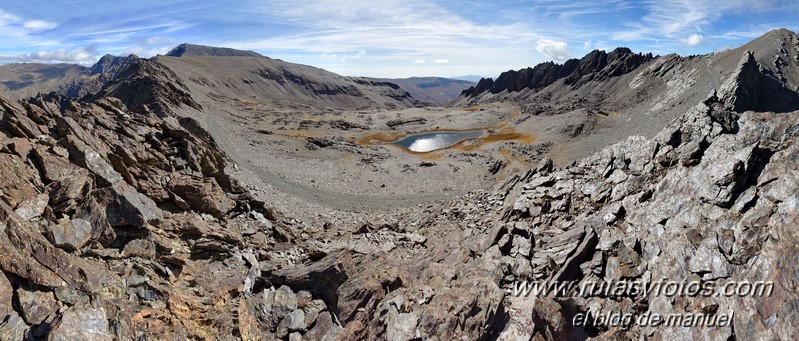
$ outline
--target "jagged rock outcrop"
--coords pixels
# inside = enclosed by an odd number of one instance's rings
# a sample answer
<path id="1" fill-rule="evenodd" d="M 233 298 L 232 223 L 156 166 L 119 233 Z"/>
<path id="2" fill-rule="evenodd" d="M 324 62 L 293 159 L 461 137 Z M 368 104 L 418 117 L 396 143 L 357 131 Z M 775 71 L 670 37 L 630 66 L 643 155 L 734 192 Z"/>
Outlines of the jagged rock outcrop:
<path id="1" fill-rule="evenodd" d="M 786 112 L 799 110 L 799 94 L 796 89 L 788 89 L 781 79 L 771 71 L 760 66 L 752 52 L 747 51 L 740 62 L 734 76 L 730 78 L 722 85 L 720 90 L 728 95 L 721 97 L 721 101 L 738 112 L 743 112 L 748 110 Z"/>
<path id="2" fill-rule="evenodd" d="M 740 116 L 738 132 L 729 132 L 713 119 L 713 108 L 702 103 L 653 139 L 634 137 L 570 166 L 543 173 L 533 173 L 514 186 L 521 188 L 518 197 L 506 197 L 506 209 L 503 215 L 508 235 L 497 242 L 505 264 L 523 264 L 521 268 L 511 267 L 503 281 L 508 284 L 525 280 L 575 280 L 579 283 L 612 283 L 625 280 L 656 281 L 663 279 L 704 281 L 717 288 L 733 281 L 773 280 L 782 284 L 786 275 L 775 267 L 783 255 L 793 255 L 798 234 L 788 227 L 799 217 L 794 209 L 797 199 L 791 166 L 797 143 L 795 112 L 783 114 L 746 112 Z M 785 338 L 793 328 L 796 312 L 791 303 L 797 296 L 778 284 L 773 294 L 756 297 L 675 297 L 654 294 L 615 298 L 600 294 L 581 297 L 574 290 L 556 299 L 565 318 L 570 319 L 578 312 L 599 314 L 611 311 L 620 311 L 638 316 L 647 313 L 669 314 L 701 311 L 736 312 L 733 325 L 725 328 L 629 327 L 598 325 L 587 329 L 569 328 L 567 335 L 623 335 L 634 338 L 645 335 L 663 338 L 711 339 L 737 337 Z M 542 323 L 547 331 L 556 321 L 543 319 L 527 333 L 532 336 Z M 758 314 L 747 308 L 755 302 L 769 309 Z M 524 323 L 526 316 L 511 316 L 511 323 Z M 778 327 L 768 321 L 776 317 L 781 321 Z"/>
<path id="3" fill-rule="evenodd" d="M 100 92 L 93 96 L 93 99 L 100 99 L 106 97 L 118 98 L 128 108 L 136 112 L 145 113 L 151 112 L 162 117 L 173 110 L 172 108 L 178 107 L 183 105 L 197 109 L 201 109 L 200 105 L 196 103 L 188 91 L 187 87 L 180 81 L 175 73 L 157 62 L 149 60 L 139 60 L 122 71 L 115 80 Z"/>
<path id="4" fill-rule="evenodd" d="M 463 91 L 460 96 L 473 97 L 489 90 L 493 95 L 504 91 L 511 92 L 516 92 L 526 89 L 538 90 L 548 86 L 563 78 L 565 84 L 578 88 L 585 83 L 595 80 L 599 81 L 629 73 L 648 61 L 655 59 L 651 53 L 646 55 L 634 53 L 627 48 L 618 48 L 609 53 L 598 50 L 594 50 L 581 59 L 569 59 L 561 65 L 550 62 L 541 63 L 532 68 L 528 68 L 516 71 L 512 70 L 503 73 L 495 80 L 489 79 L 483 79 L 475 86 Z"/>
<path id="5" fill-rule="evenodd" d="M 245 249 L 263 249 L 275 241 L 272 228 L 280 224 L 264 203 L 255 200 L 224 172 L 226 158 L 200 126 L 188 118 L 163 118 L 131 112 L 119 99 L 105 97 L 91 103 L 50 94 L 18 103 L 0 98 L 0 164 L 4 174 L 0 187 L 0 296 L 20 304 L 0 305 L 0 340 L 43 339 L 60 340 L 85 339 L 194 338 L 238 333 L 234 324 L 241 285 L 250 268 L 237 253 Z M 230 309 L 218 310 L 219 304 Z"/>

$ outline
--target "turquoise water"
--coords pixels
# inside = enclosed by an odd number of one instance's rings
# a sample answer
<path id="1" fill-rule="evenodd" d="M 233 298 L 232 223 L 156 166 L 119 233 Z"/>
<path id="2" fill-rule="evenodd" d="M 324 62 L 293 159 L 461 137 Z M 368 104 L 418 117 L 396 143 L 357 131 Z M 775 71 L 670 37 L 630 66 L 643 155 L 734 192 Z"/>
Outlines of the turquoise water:
<path id="1" fill-rule="evenodd" d="M 391 143 L 403 147 L 414 152 L 427 152 L 449 147 L 467 139 L 477 138 L 482 137 L 486 132 L 482 130 L 475 130 L 471 131 L 439 131 L 410 135 L 397 141 Z"/>

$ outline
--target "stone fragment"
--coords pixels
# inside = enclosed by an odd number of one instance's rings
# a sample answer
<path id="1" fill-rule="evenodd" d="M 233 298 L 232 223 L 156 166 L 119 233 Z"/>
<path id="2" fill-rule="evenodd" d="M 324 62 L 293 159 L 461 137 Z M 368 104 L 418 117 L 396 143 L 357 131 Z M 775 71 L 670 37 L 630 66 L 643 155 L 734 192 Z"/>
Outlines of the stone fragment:
<path id="1" fill-rule="evenodd" d="M 30 220 L 38 217 L 42 215 L 47 207 L 50 197 L 46 194 L 39 194 L 24 201 L 16 208 L 15 213 L 20 216 L 24 220 Z"/>
<path id="2" fill-rule="evenodd" d="M 138 239 L 130 242 L 126 244 L 121 254 L 122 258 L 138 257 L 146 259 L 154 259 L 156 255 L 156 251 L 154 243 L 148 240 L 144 239 Z"/>
<path id="3" fill-rule="evenodd" d="M 26 335 L 27 337 L 29 327 L 22 318 L 14 311 L 12 311 L 0 317 L 0 340 L 17 341 L 21 341 L 26 340 Z"/>
<path id="4" fill-rule="evenodd" d="M 109 329 L 109 325 L 104 308 L 94 308 L 76 305 L 67 309 L 53 325 L 47 339 L 49 341 L 70 341 L 75 340 L 98 341 L 112 341 L 114 338 Z"/>
<path id="5" fill-rule="evenodd" d="M 124 226 L 143 227 L 147 224 L 151 223 L 155 223 L 161 219 L 163 213 L 152 200 L 136 191 L 136 190 L 125 183 L 118 183 L 117 185 L 100 189 L 93 192 L 93 197 L 101 207 L 105 207 L 105 216 L 108 222 L 112 226 Z"/>
<path id="6" fill-rule="evenodd" d="M 57 305 L 52 293 L 35 290 L 28 290 L 24 288 L 21 288 L 16 291 L 23 317 L 29 325 L 39 325 L 52 314 L 57 310 Z"/>
<path id="7" fill-rule="evenodd" d="M 303 310 L 297 309 L 291 313 L 281 321 L 277 328 L 276 335 L 279 338 L 283 338 L 292 332 L 303 332 L 307 329 L 307 325 L 305 321 L 305 314 Z"/>
<path id="8" fill-rule="evenodd" d="M 214 178 L 203 178 L 191 176 L 181 176 L 173 179 L 169 182 L 169 189 L 183 201 L 193 208 L 201 212 L 210 214 L 215 217 L 220 218 L 236 206 L 236 202 L 228 197 L 223 190 L 218 184 Z"/>
<path id="9" fill-rule="evenodd" d="M 344 331 L 344 328 L 339 325 L 334 323 L 331 314 L 328 312 L 322 312 L 319 316 L 313 326 L 304 336 L 305 339 L 312 340 L 337 340 Z"/>
<path id="10" fill-rule="evenodd" d="M 73 220 L 64 219 L 55 224 L 50 224 L 48 228 L 49 237 L 53 244 L 68 251 L 73 251 L 81 248 L 90 240 L 92 233 L 92 226 L 90 222 L 83 219 L 77 218 Z"/>
<path id="11" fill-rule="evenodd" d="M 9 313 L 13 312 L 12 301 L 14 290 L 11 284 L 5 274 L 0 272 L 0 321 Z"/>

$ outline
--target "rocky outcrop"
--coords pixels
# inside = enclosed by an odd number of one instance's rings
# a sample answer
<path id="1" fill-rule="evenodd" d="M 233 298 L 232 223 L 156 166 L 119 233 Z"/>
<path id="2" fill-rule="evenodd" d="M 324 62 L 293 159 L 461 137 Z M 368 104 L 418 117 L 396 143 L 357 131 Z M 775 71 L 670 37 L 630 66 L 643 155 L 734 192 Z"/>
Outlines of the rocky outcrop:
<path id="1" fill-rule="evenodd" d="M 273 228 L 284 230 L 264 203 L 255 200 L 224 172 L 227 160 L 207 133 L 192 119 L 155 116 L 131 112 L 119 99 L 107 97 L 88 102 L 52 94 L 20 102 L 0 99 L 0 167 L 3 174 L 0 185 L 0 340 L 40 339 L 65 340 L 83 339 L 190 338 L 239 334 L 235 323 L 242 284 L 251 268 L 236 254 L 245 248 L 263 250 L 276 242 Z M 296 312 L 287 330 L 296 331 L 301 326 Z"/>
<path id="2" fill-rule="evenodd" d="M 701 104 L 652 140 L 634 137 L 568 167 L 536 173 L 514 186 L 521 189 L 517 197 L 505 197 L 506 236 L 496 243 L 502 253 L 503 263 L 510 265 L 502 282 L 509 287 L 524 280 L 575 281 L 575 286 L 624 281 L 700 281 L 715 288 L 737 281 L 783 280 L 785 274 L 775 268 L 783 255 L 794 254 L 797 234 L 788 228 L 797 217 L 794 206 L 797 199 L 791 166 L 797 143 L 795 113 L 783 114 L 745 112 L 738 121 L 741 130 L 734 133 L 726 130 L 713 119 L 712 107 Z M 778 288 L 771 294 L 756 297 L 741 295 L 731 300 L 725 297 L 646 295 L 635 294 L 620 299 L 604 294 L 579 295 L 577 290 L 555 295 L 557 314 L 544 313 L 527 335 L 625 335 L 628 339 L 643 336 L 712 339 L 734 337 L 784 338 L 790 333 L 796 313 L 790 306 L 796 295 Z M 577 314 L 590 312 L 597 316 L 609 312 L 624 312 L 636 317 L 645 314 L 687 314 L 698 311 L 710 314 L 735 311 L 732 326 L 710 328 L 646 327 L 598 324 L 583 328 L 563 324 L 562 319 L 570 320 Z M 755 302 L 767 306 L 770 312 L 759 315 L 745 308 Z M 511 324 L 524 323 L 525 315 L 511 315 Z M 767 327 L 777 314 L 781 327 Z"/>
<path id="3" fill-rule="evenodd" d="M 719 90 L 722 95 L 721 101 L 738 112 L 742 112 L 750 110 L 757 111 L 764 111 L 787 112 L 799 110 L 799 93 L 794 89 L 788 89 L 782 80 L 770 71 L 764 68 L 756 61 L 752 52 L 747 51 L 741 60 L 735 73 L 723 84 Z"/>
<path id="4" fill-rule="evenodd" d="M 185 85 L 180 81 L 175 73 L 157 62 L 142 59 L 134 62 L 123 71 L 109 84 L 101 91 L 93 96 L 90 100 L 95 101 L 108 97 L 119 99 L 130 110 L 140 113 L 152 113 L 164 117 L 175 108 L 183 105 L 197 109 L 201 109 L 200 105 L 195 102 Z"/>
<path id="5" fill-rule="evenodd" d="M 488 79 L 483 79 L 475 86 L 463 91 L 460 96 L 473 97 L 488 91 L 494 95 L 503 91 L 512 92 L 517 92 L 525 89 L 540 90 L 562 79 L 564 83 L 576 88 L 594 80 L 601 81 L 613 77 L 617 77 L 633 71 L 643 64 L 656 58 L 651 55 L 636 54 L 627 48 L 618 48 L 609 53 L 604 51 L 594 50 L 580 60 L 570 59 L 561 65 L 550 62 L 541 63 L 532 68 L 517 70 L 512 70 L 502 73 L 496 80 Z"/>
<path id="6" fill-rule="evenodd" d="M 413 118 L 397 119 L 387 120 L 386 124 L 389 128 L 394 129 L 399 126 L 407 125 L 412 124 L 425 124 L 428 120 L 422 117 L 411 117 Z"/>

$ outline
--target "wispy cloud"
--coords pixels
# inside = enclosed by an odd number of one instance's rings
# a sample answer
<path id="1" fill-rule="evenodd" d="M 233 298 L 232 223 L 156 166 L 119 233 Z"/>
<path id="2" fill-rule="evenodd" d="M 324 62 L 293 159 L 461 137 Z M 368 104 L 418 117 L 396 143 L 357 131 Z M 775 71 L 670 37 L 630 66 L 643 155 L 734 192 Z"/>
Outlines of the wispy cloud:
<path id="1" fill-rule="evenodd" d="M 759 1 L 737 0 L 715 0 L 703 1 L 681 0 L 649 0 L 643 2 L 646 13 L 640 19 L 625 23 L 626 29 L 620 30 L 612 35 L 614 39 L 624 41 L 656 40 L 667 39 L 693 47 L 709 42 L 702 33 L 706 31 L 716 31 L 718 24 L 724 20 L 725 16 L 745 15 L 755 13 L 773 13 L 780 10 L 793 9 L 795 14 L 799 7 L 799 2 L 795 1 L 767 0 Z M 768 30 L 762 29 L 749 38 L 761 35 Z M 724 26 L 729 27 L 731 23 L 724 23 Z"/>
<path id="2" fill-rule="evenodd" d="M 54 28 L 58 25 L 57 24 L 53 22 L 42 20 L 31 20 L 23 23 L 23 27 L 30 30 L 37 31 L 50 29 Z"/>

